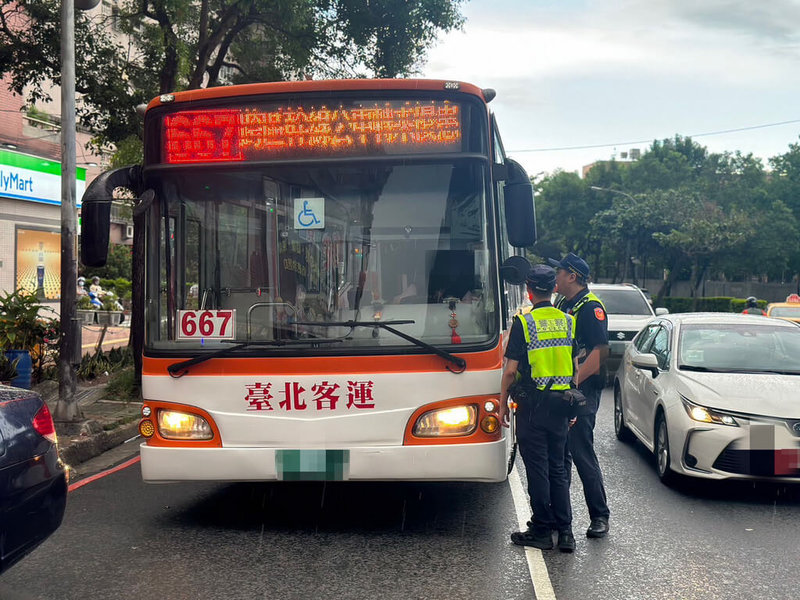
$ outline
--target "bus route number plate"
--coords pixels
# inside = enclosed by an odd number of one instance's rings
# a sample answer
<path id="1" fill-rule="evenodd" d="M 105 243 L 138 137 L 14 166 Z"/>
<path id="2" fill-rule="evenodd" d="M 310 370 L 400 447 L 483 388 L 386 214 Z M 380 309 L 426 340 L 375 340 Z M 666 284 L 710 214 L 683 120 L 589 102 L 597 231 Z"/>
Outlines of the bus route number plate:
<path id="1" fill-rule="evenodd" d="M 235 339 L 235 310 L 179 310 L 177 314 L 177 339 L 181 340 L 208 339 Z"/>

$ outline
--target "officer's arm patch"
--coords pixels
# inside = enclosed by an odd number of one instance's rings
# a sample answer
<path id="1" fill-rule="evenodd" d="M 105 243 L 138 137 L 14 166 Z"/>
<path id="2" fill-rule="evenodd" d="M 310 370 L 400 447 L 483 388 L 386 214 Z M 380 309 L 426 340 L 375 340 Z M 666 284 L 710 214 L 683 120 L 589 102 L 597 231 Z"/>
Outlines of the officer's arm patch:
<path id="1" fill-rule="evenodd" d="M 601 321 L 605 320 L 605 314 L 604 310 L 600 307 L 596 307 L 594 310 L 594 313 L 596 317 L 599 321 Z"/>

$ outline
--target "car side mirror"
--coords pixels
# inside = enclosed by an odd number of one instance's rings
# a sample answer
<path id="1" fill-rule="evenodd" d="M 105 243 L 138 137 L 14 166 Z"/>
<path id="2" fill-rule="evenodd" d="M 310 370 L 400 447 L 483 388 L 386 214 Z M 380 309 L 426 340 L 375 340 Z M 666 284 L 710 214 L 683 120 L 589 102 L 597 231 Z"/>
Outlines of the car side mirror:
<path id="1" fill-rule="evenodd" d="M 669 309 L 668 309 L 664 307 L 659 307 L 655 309 L 655 312 L 656 316 L 662 316 L 668 314 L 669 314 Z"/>
<path id="2" fill-rule="evenodd" d="M 526 282 L 527 275 L 531 268 L 530 262 L 526 258 L 516 255 L 510 257 L 503 262 L 500 268 L 500 274 L 503 280 L 512 285 L 520 285 Z"/>
<path id="3" fill-rule="evenodd" d="M 659 366 L 657 357 L 653 354 L 647 353 L 645 354 L 639 354 L 632 358 L 631 361 L 634 367 L 645 370 L 651 371 L 653 378 L 657 378 L 659 371 Z"/>

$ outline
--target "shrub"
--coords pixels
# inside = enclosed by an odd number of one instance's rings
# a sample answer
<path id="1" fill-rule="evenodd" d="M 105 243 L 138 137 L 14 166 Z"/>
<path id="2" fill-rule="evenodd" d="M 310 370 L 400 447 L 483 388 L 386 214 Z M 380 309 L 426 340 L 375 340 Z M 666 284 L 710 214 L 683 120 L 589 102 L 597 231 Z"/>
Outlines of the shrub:
<path id="1" fill-rule="evenodd" d="M 741 299 L 729 297 L 708 297 L 700 298 L 664 297 L 663 302 L 664 306 L 669 309 L 670 313 L 691 312 L 732 312 L 737 313 L 742 311 L 746 306 L 746 299 Z M 758 304 L 761 308 L 766 308 L 767 302 L 759 299 Z M 696 308 L 692 308 L 695 302 L 696 299 Z"/>
<path id="2" fill-rule="evenodd" d="M 672 313 L 692 312 L 692 298 L 670 297 L 663 297 L 662 302 L 667 309 Z"/>
<path id="3" fill-rule="evenodd" d="M 115 373 L 111 378 L 106 389 L 106 394 L 108 398 L 122 400 L 126 402 L 140 399 L 140 388 L 137 384 L 133 367 L 127 367 Z"/>

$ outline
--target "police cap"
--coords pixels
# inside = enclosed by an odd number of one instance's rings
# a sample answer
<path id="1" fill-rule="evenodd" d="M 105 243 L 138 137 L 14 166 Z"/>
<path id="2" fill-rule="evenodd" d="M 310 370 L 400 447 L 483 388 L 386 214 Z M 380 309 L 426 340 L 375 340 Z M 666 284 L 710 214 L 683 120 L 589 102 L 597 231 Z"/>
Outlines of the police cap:
<path id="1" fill-rule="evenodd" d="M 560 261 L 555 259 L 548 259 L 548 262 L 552 267 L 564 269 L 575 274 L 584 279 L 588 279 L 590 274 L 590 269 L 588 263 L 580 257 L 575 254 L 570 252 L 562 259 Z"/>
<path id="2" fill-rule="evenodd" d="M 544 264 L 537 264 L 532 267 L 528 273 L 526 279 L 526 283 L 532 290 L 546 294 L 551 293 L 555 287 L 556 281 L 556 275 L 554 269 Z"/>

